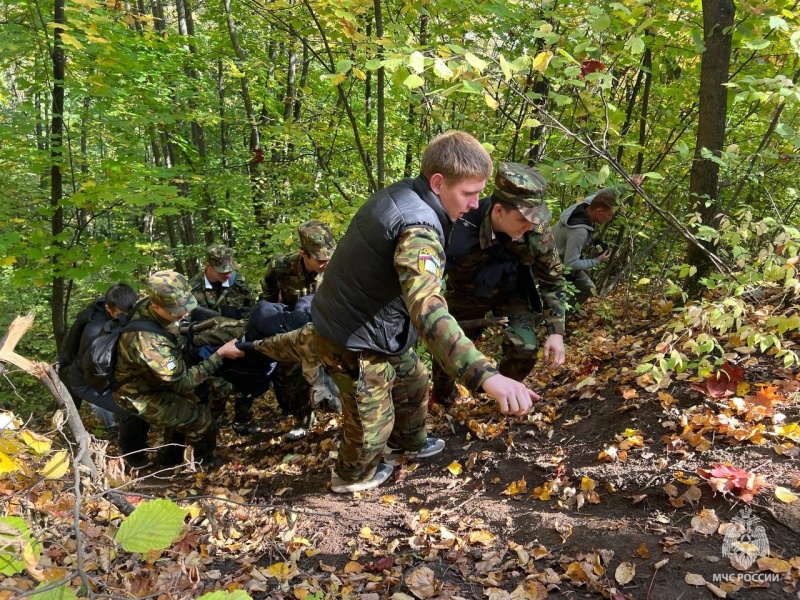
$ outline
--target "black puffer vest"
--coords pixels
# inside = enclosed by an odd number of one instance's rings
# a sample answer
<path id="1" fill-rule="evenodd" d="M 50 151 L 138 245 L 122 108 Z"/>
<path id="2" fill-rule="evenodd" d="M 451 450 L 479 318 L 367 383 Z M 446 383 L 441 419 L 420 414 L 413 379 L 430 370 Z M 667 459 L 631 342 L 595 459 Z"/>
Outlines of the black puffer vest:
<path id="1" fill-rule="evenodd" d="M 466 213 L 454 224 L 446 254 L 447 289 L 458 294 L 473 296 L 482 300 L 490 300 L 516 291 L 518 275 L 519 255 L 508 248 L 511 243 L 511 238 L 505 234 L 497 233 L 497 242 L 483 250 L 480 245 L 480 236 L 484 220 L 490 218 L 491 197 L 480 200 L 479 207 Z"/>
<path id="2" fill-rule="evenodd" d="M 313 324 L 324 338 L 352 351 L 369 351 L 391 355 L 400 355 L 416 343 L 418 333 L 411 321 L 401 294 L 401 289 L 394 263 L 394 256 L 398 238 L 408 228 L 421 226 L 436 232 L 443 246 L 451 225 L 438 197 L 433 193 L 424 177 L 402 180 L 374 194 L 357 212 L 336 249 L 326 270 L 324 279 L 313 299 L 311 309 Z"/>

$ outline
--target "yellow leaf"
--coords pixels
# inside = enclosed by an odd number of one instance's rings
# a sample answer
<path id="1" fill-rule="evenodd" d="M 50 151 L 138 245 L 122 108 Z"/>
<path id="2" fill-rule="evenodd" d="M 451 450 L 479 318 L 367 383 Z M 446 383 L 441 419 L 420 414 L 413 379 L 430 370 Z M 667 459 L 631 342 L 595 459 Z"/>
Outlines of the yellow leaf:
<path id="1" fill-rule="evenodd" d="M 383 495 L 380 500 L 381 504 L 388 505 L 392 505 L 396 503 L 396 497 L 393 495 Z"/>
<path id="2" fill-rule="evenodd" d="M 544 73 L 548 66 L 550 61 L 553 57 L 553 53 L 549 51 L 542 51 L 534 58 L 531 69 Z"/>
<path id="3" fill-rule="evenodd" d="M 736 396 L 744 396 L 749 393 L 751 387 L 749 383 L 745 382 L 738 382 L 736 389 Z"/>
<path id="4" fill-rule="evenodd" d="M 639 548 L 638 547 L 636 551 L 637 555 L 644 559 L 650 558 L 649 557 L 650 553 L 645 543 L 642 543 Z"/>
<path id="5" fill-rule="evenodd" d="M 452 474 L 456 476 L 460 475 L 462 472 L 462 466 L 459 462 L 455 461 L 453 462 L 447 466 L 447 470 Z"/>
<path id="6" fill-rule="evenodd" d="M 372 532 L 370 527 L 366 526 L 361 529 L 359 536 L 360 538 L 368 540 L 372 538 L 373 536 Z"/>
<path id="7" fill-rule="evenodd" d="M 20 433 L 20 437 L 31 450 L 38 455 L 42 455 L 51 449 L 52 442 L 47 438 L 28 430 L 24 430 Z"/>
<path id="8" fill-rule="evenodd" d="M 332 78 L 331 79 L 331 84 L 335 86 L 339 85 L 346 79 L 347 75 L 346 73 L 338 73 Z"/>
<path id="9" fill-rule="evenodd" d="M 65 475 L 70 469 L 70 463 L 67 451 L 63 450 L 56 453 L 48 462 L 40 472 L 42 476 L 48 479 L 57 479 Z"/>
<path id="10" fill-rule="evenodd" d="M 358 79 L 362 80 L 366 80 L 366 74 L 361 70 L 356 67 L 352 68 L 354 74 Z"/>
<path id="11" fill-rule="evenodd" d="M 284 245 L 287 246 L 287 247 L 292 245 L 293 243 L 293 237 L 294 236 L 290 235 L 284 240 Z"/>
<path id="12" fill-rule="evenodd" d="M 0 260 L 0 265 L 5 266 L 10 266 L 16 263 L 17 261 L 16 257 L 12 256 L 6 256 L 1 259 Z"/>
<path id="13" fill-rule="evenodd" d="M 487 105 L 490 109 L 495 110 L 499 107 L 499 103 L 489 94 L 488 93 L 484 93 L 484 99 Z"/>
<path id="14" fill-rule="evenodd" d="M 785 573 L 789 571 L 791 567 L 790 563 L 782 559 L 766 557 L 762 557 L 757 560 L 757 563 L 759 571 L 770 571 L 774 573 Z"/>
<path id="15" fill-rule="evenodd" d="M 785 503 L 790 503 L 796 501 L 799 497 L 793 493 L 787 488 L 779 486 L 776 486 L 775 491 L 775 497 L 781 501 Z"/>
<path id="16" fill-rule="evenodd" d="M 473 544 L 480 544 L 485 546 L 489 546 L 493 543 L 495 539 L 495 535 L 490 532 L 486 531 L 474 531 L 469 534 L 469 542 Z"/>
<path id="17" fill-rule="evenodd" d="M 581 490 L 586 491 L 590 491 L 595 489 L 596 485 L 596 481 L 584 475 L 581 480 Z"/>
<path id="18" fill-rule="evenodd" d="M 62 43 L 67 46 L 71 46 L 77 50 L 81 50 L 83 47 L 80 41 L 78 41 L 75 37 L 64 32 L 63 31 L 60 35 Z"/>
<path id="19" fill-rule="evenodd" d="M 277 579 L 282 582 L 291 579 L 297 572 L 291 564 L 284 562 L 271 564 L 266 570 L 268 575 Z"/>
<path id="20" fill-rule="evenodd" d="M 520 480 L 512 482 L 501 494 L 504 495 L 514 496 L 526 492 L 527 490 L 526 482 L 524 476 Z"/>

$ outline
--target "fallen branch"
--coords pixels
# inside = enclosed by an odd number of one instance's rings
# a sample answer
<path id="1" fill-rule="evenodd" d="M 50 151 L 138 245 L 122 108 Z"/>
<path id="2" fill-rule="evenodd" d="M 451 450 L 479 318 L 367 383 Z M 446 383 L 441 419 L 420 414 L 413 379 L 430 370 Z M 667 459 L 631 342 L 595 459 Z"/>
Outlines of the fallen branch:
<path id="1" fill-rule="evenodd" d="M 89 435 L 84 426 L 74 402 L 68 390 L 59 377 L 55 369 L 49 364 L 31 361 L 15 352 L 16 345 L 34 322 L 34 313 L 30 312 L 27 316 L 15 318 L 10 325 L 0 347 L 0 362 L 13 364 L 29 374 L 39 379 L 65 410 L 67 423 L 78 445 L 78 451 L 75 456 L 75 462 L 87 469 L 96 483 L 100 484 L 102 479 L 99 471 L 91 455 L 88 451 L 90 443 Z M 134 508 L 123 496 L 110 491 L 109 496 L 112 503 L 124 514 L 129 515 Z M 79 474 L 76 468 L 75 477 L 79 481 Z"/>

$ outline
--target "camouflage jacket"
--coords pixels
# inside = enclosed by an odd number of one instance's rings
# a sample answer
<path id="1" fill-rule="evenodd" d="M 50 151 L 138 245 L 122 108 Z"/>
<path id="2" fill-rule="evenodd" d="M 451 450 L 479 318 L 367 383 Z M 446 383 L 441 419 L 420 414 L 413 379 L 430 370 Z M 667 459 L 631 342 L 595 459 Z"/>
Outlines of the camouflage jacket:
<path id="1" fill-rule="evenodd" d="M 489 360 L 476 348 L 471 340 L 466 336 L 456 320 L 449 313 L 445 300 L 442 296 L 442 267 L 445 261 L 445 254 L 436 232 L 422 227 L 412 227 L 403 232 L 398 241 L 394 257 L 394 266 L 399 275 L 403 298 L 412 321 L 419 331 L 430 351 L 449 375 L 460 380 L 471 390 L 478 391 L 485 380 L 499 372 Z"/>
<path id="2" fill-rule="evenodd" d="M 262 292 L 262 299 L 274 303 L 284 303 L 292 309 L 299 298 L 315 293 L 322 281 L 322 274 L 306 271 L 299 251 L 291 253 L 276 255 L 271 261 L 268 269 L 261 282 Z"/>
<path id="3" fill-rule="evenodd" d="M 253 297 L 242 275 L 237 272 L 232 272 L 228 287 L 220 283 L 206 284 L 205 274 L 201 271 L 189 281 L 193 294 L 197 300 L 199 306 L 218 311 L 223 307 L 243 308 L 254 305 Z"/>
<path id="4" fill-rule="evenodd" d="M 562 263 L 555 248 L 555 243 L 549 223 L 552 214 L 543 202 L 539 208 L 533 230 L 516 241 L 506 234 L 493 232 L 490 215 L 491 202 L 488 198 L 483 200 L 478 208 L 464 215 L 454 226 L 447 252 L 447 288 L 445 299 L 453 295 L 474 296 L 490 303 L 503 299 L 511 292 L 527 293 L 526 282 L 533 283 L 527 274 L 519 270 L 528 268 L 536 283 L 544 304 L 544 318 L 549 334 L 563 334 L 565 327 L 565 293 Z"/>
<path id="5" fill-rule="evenodd" d="M 141 397 L 155 395 L 167 391 L 180 395 L 186 395 L 210 376 L 222 365 L 222 358 L 216 353 L 190 369 L 183 360 L 180 342 L 174 343 L 164 336 L 149 332 L 139 331 L 123 332 L 119 338 L 115 371 L 115 378 L 121 385 L 114 393 L 114 399 L 123 400 L 121 406 L 126 406 L 126 401 L 139 408 Z M 150 304 L 147 300 L 138 313 L 137 318 L 149 319 L 174 331 L 174 325 L 170 327 L 170 323 L 159 317 L 152 309 Z"/>

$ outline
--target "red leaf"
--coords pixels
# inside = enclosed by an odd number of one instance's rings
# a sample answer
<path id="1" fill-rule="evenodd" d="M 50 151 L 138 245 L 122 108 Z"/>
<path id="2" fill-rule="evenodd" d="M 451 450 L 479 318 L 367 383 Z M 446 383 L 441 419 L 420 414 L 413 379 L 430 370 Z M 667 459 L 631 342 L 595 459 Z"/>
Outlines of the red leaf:
<path id="1" fill-rule="evenodd" d="M 601 61 L 594 59 L 590 59 L 585 61 L 581 64 L 581 72 L 578 79 L 583 79 L 587 75 L 599 71 L 604 71 L 606 67 L 605 63 Z"/>
<path id="2" fill-rule="evenodd" d="M 395 564 L 395 556 L 386 556 L 374 562 L 369 564 L 365 567 L 367 571 L 375 572 L 379 573 L 389 569 Z"/>
<path id="3" fill-rule="evenodd" d="M 720 370 L 716 371 L 702 384 L 692 386 L 693 388 L 706 394 L 711 397 L 715 398 L 733 395 L 736 391 L 738 383 L 742 381 L 744 373 L 742 367 L 730 365 L 726 363 Z"/>

